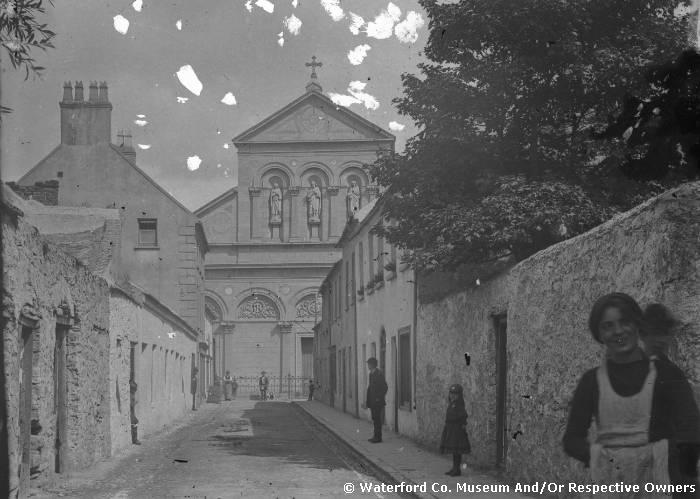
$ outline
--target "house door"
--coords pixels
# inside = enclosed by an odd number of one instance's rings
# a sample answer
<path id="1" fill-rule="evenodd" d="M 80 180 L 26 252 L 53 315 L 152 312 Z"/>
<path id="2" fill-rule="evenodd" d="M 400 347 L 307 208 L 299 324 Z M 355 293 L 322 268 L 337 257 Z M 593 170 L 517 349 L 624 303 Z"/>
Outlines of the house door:
<path id="1" fill-rule="evenodd" d="M 31 447 L 30 443 L 31 429 L 32 387 L 32 373 L 34 329 L 29 327 L 23 327 L 22 332 L 23 345 L 22 350 L 20 367 L 21 371 L 20 376 L 20 401 L 19 414 L 21 453 L 20 472 L 20 491 L 24 491 L 28 494 L 31 462 Z"/>
<path id="2" fill-rule="evenodd" d="M 329 357 L 330 364 L 329 367 L 329 402 L 331 407 L 335 407 L 334 403 L 335 399 L 335 395 L 337 379 L 336 374 L 336 347 L 331 347 Z"/>
<path id="3" fill-rule="evenodd" d="M 54 353 L 54 404 L 56 416 L 55 443 L 54 455 L 55 459 L 54 465 L 56 473 L 60 473 L 65 472 L 67 443 L 66 436 L 66 399 L 67 391 L 65 374 L 66 366 L 66 351 L 65 342 L 67 327 L 59 325 L 56 326 L 56 339 Z"/>
<path id="4" fill-rule="evenodd" d="M 302 367 L 302 376 L 306 386 L 309 379 L 313 379 L 314 375 L 313 370 L 313 338 L 301 338 L 301 345 Z"/>
<path id="5" fill-rule="evenodd" d="M 346 361 L 345 350 L 341 350 L 342 362 L 342 371 L 341 375 L 342 391 L 341 389 L 342 395 L 342 408 L 344 413 L 346 410 L 347 389 L 346 370 Z"/>
<path id="6" fill-rule="evenodd" d="M 505 315 L 495 317 L 495 330 L 496 336 L 495 340 L 496 348 L 496 375 L 497 373 L 496 385 L 496 465 L 500 467 L 504 466 L 506 461 L 507 445 L 507 430 L 506 426 L 507 402 L 507 319 Z"/>

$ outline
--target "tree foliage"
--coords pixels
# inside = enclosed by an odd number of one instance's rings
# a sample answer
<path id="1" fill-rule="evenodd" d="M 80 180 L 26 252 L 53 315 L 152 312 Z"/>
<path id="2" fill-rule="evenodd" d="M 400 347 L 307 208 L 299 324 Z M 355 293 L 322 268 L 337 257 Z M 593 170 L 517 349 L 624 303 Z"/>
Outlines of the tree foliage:
<path id="1" fill-rule="evenodd" d="M 379 229 L 390 241 L 410 250 L 413 260 L 421 267 L 452 268 L 462 263 L 510 255 L 520 259 L 552 243 L 583 232 L 660 187 L 641 184 L 624 176 L 619 164 L 602 159 L 622 157 L 626 144 L 594 137 L 618 114 L 629 93 L 645 99 L 651 91 L 644 78 L 645 68 L 676 56 L 686 46 L 689 15 L 678 9 L 679 1 L 589 0 L 533 0 L 525 2 L 506 0 L 466 0 L 447 4 L 434 0 L 420 0 L 430 19 L 430 34 L 424 52 L 430 62 L 419 64 L 420 75 L 403 74 L 404 96 L 393 100 L 399 111 L 415 120 L 421 131 L 407 142 L 405 153 L 382 158 L 370 167 L 370 173 L 382 185 L 391 187 L 386 195 L 386 212 L 397 224 Z"/>
<path id="2" fill-rule="evenodd" d="M 700 55 L 694 48 L 685 51 L 674 60 L 652 67 L 647 73 L 646 99 L 631 95 L 627 97 L 622 112 L 599 136 L 623 143 L 628 147 L 624 150 L 623 167 L 630 175 L 653 180 L 663 180 L 670 177 L 681 180 L 699 175 L 698 160 L 700 156 Z"/>
<path id="3" fill-rule="evenodd" d="M 45 13 L 44 0 L 0 0 L 0 42 L 13 68 L 25 71 L 25 79 L 29 78 L 30 74 L 38 75 L 45 69 L 37 64 L 32 53 L 36 50 L 46 50 L 54 47 L 52 43 L 55 33 L 49 29 L 47 24 L 40 23 L 39 17 Z M 0 112 L 8 112 L 10 108 L 2 107 Z"/>

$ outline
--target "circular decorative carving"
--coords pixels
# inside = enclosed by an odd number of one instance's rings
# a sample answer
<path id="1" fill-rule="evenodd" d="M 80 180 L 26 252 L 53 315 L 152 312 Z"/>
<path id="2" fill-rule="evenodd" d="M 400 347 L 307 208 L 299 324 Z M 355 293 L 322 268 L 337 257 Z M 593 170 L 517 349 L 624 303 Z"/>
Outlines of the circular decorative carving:
<path id="1" fill-rule="evenodd" d="M 226 287 L 224 291 L 226 295 L 232 295 L 233 291 L 231 287 Z"/>
<path id="2" fill-rule="evenodd" d="M 274 320 L 279 320 L 279 312 L 273 302 L 269 298 L 256 295 L 253 295 L 242 302 L 238 311 L 238 318 L 241 319 Z"/>
<path id="3" fill-rule="evenodd" d="M 279 290 L 281 294 L 285 295 L 289 294 L 290 290 L 291 290 L 289 286 L 285 284 L 285 285 L 280 286 Z"/>
<path id="4" fill-rule="evenodd" d="M 296 315 L 298 319 L 314 319 L 319 318 L 322 310 L 321 296 L 313 294 L 304 297 L 296 304 Z"/>

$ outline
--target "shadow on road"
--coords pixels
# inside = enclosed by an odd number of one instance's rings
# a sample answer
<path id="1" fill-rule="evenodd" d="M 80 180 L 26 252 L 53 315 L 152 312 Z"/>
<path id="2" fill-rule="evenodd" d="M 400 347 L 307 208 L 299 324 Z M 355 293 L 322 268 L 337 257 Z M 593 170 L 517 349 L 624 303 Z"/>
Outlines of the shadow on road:
<path id="1" fill-rule="evenodd" d="M 208 438 L 209 445 L 236 455 L 245 455 L 259 457 L 272 457 L 294 463 L 321 469 L 350 469 L 346 461 L 339 457 L 345 453 L 340 443 L 324 429 L 294 408 L 288 402 L 259 402 L 251 409 L 245 410 L 239 419 L 232 420 L 220 428 L 218 432 Z"/>

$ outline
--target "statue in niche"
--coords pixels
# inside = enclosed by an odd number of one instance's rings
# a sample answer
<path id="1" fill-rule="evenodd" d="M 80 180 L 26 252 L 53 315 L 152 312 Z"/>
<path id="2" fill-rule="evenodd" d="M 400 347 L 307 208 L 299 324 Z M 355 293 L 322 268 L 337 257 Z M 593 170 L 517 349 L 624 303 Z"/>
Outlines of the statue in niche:
<path id="1" fill-rule="evenodd" d="M 360 188 L 355 180 L 352 180 L 351 185 L 349 188 L 347 196 L 348 212 L 348 216 L 351 216 L 359 210 L 360 206 L 360 196 L 361 198 Z"/>
<path id="2" fill-rule="evenodd" d="M 273 182 L 273 187 L 271 191 L 269 200 L 270 206 L 270 223 L 281 223 L 282 196 L 282 191 L 277 182 Z"/>
<path id="3" fill-rule="evenodd" d="M 321 191 L 317 184 L 315 180 L 311 180 L 311 186 L 310 190 L 307 195 L 308 211 L 309 222 L 320 222 L 321 198 Z"/>

